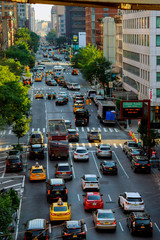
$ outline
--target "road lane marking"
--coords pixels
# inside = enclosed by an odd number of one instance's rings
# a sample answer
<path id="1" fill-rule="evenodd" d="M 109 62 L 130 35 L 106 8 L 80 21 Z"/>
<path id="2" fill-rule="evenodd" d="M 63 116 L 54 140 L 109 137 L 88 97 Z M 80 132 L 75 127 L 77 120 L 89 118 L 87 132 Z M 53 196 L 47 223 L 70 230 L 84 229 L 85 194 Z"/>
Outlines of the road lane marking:
<path id="1" fill-rule="evenodd" d="M 106 128 L 103 128 L 104 132 L 108 132 Z"/>
<path id="2" fill-rule="evenodd" d="M 86 144 L 82 143 L 82 146 L 85 147 L 85 145 Z"/>
<path id="3" fill-rule="evenodd" d="M 37 131 L 40 131 L 40 128 L 38 128 Z"/>
<path id="4" fill-rule="evenodd" d="M 95 158 L 93 152 L 90 153 L 92 154 L 96 167 L 99 174 L 100 178 L 102 178 L 102 176 L 100 172 Z"/>
<path id="5" fill-rule="evenodd" d="M 81 127 L 81 128 L 84 133 L 84 127 Z"/>
<path id="6" fill-rule="evenodd" d="M 101 132 L 101 128 L 97 128 L 99 129 L 97 130 Z"/>
<path id="7" fill-rule="evenodd" d="M 69 150 L 69 156 L 72 167 L 73 177 L 76 178 L 74 169 L 73 164 L 71 153 Z"/>
<path id="8" fill-rule="evenodd" d="M 11 185 L 3 188 L 6 189 L 11 188 L 16 186 L 23 185 L 20 183 L 16 183 L 18 184 Z"/>
<path id="9" fill-rule="evenodd" d="M 116 128 L 114 128 L 115 132 L 119 132 L 120 131 Z"/>
<path id="10" fill-rule="evenodd" d="M 34 130 L 34 128 L 32 128 L 32 133 Z"/>
<path id="11" fill-rule="evenodd" d="M 76 128 L 76 129 L 79 133 L 79 128 L 77 127 Z"/>
<path id="12" fill-rule="evenodd" d="M 156 223 L 154 223 L 158 231 L 160 232 L 160 229 Z"/>
<path id="13" fill-rule="evenodd" d="M 117 145 L 115 144 L 113 144 L 116 149 L 117 147 Z"/>
<path id="14" fill-rule="evenodd" d="M 84 228 L 85 226 L 85 230 L 87 233 L 87 227 L 85 223 Z"/>
<path id="15" fill-rule="evenodd" d="M 89 132 L 89 127 L 87 127 L 87 131 Z"/>
<path id="16" fill-rule="evenodd" d="M 45 128 L 43 128 L 43 134 L 45 132 Z"/>
<path id="17" fill-rule="evenodd" d="M 109 128 L 109 131 L 112 132 L 113 132 L 113 129 Z"/>
<path id="18" fill-rule="evenodd" d="M 98 145 L 96 142 L 95 144 L 96 148 Z"/>
<path id="19" fill-rule="evenodd" d="M 119 223 L 120 227 L 123 232 L 124 232 L 124 230 L 120 222 Z"/>
<path id="20" fill-rule="evenodd" d="M 77 148 L 79 145 L 77 142 L 76 144 Z"/>
<path id="21" fill-rule="evenodd" d="M 80 201 L 80 197 L 78 193 L 77 196 L 79 201 Z"/>
<path id="22" fill-rule="evenodd" d="M 127 178 L 129 178 L 129 177 L 122 165 L 117 156 L 115 152 L 113 151 L 114 154 L 118 162 L 121 167 Z"/>
<path id="23" fill-rule="evenodd" d="M 111 196 L 108 194 L 109 201 L 112 202 Z"/>
<path id="24" fill-rule="evenodd" d="M 9 134 L 11 134 L 11 132 L 13 131 L 9 130 Z"/>
<path id="25" fill-rule="evenodd" d="M 122 144 L 119 144 L 121 148 L 123 148 Z"/>
<path id="26" fill-rule="evenodd" d="M 89 147 L 92 147 L 92 144 L 90 143 L 88 143 Z"/>

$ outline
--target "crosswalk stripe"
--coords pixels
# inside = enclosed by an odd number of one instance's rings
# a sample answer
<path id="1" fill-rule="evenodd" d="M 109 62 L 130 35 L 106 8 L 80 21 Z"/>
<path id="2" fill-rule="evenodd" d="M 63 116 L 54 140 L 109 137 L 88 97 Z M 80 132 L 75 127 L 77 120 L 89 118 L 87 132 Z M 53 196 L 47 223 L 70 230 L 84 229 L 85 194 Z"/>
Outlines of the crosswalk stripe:
<path id="1" fill-rule="evenodd" d="M 88 133 L 90 129 L 89 128 L 88 126 L 87 129 Z"/>
<path id="2" fill-rule="evenodd" d="M 3 132 L 3 135 L 5 135 L 6 131 L 5 129 Z"/>
<path id="3" fill-rule="evenodd" d="M 115 132 L 119 132 L 117 128 L 114 128 Z"/>
<path id="4" fill-rule="evenodd" d="M 32 128 L 32 133 L 34 130 L 34 128 Z"/>
<path id="5" fill-rule="evenodd" d="M 86 144 L 82 143 L 82 146 L 85 147 L 85 145 Z"/>
<path id="6" fill-rule="evenodd" d="M 9 146 L 10 145 L 6 145 L 6 150 L 8 150 Z"/>
<path id="7" fill-rule="evenodd" d="M 40 131 L 40 128 L 38 128 L 37 131 Z"/>
<path id="8" fill-rule="evenodd" d="M 79 129 L 80 128 L 76 127 L 76 130 L 79 131 Z"/>
<path id="9" fill-rule="evenodd" d="M 98 128 L 99 131 L 101 131 L 101 128 Z"/>
<path id="10" fill-rule="evenodd" d="M 116 149 L 117 147 L 117 145 L 115 144 L 113 144 Z"/>
<path id="11" fill-rule="evenodd" d="M 43 132 L 45 132 L 45 128 L 43 128 Z"/>
<path id="12" fill-rule="evenodd" d="M 77 142 L 76 144 L 77 148 L 79 145 Z"/>
<path id="13" fill-rule="evenodd" d="M 89 147 L 92 147 L 92 144 L 90 143 L 88 143 Z"/>
<path id="14" fill-rule="evenodd" d="M 113 132 L 113 129 L 109 128 L 109 131 L 112 132 Z"/>
<path id="15" fill-rule="evenodd" d="M 84 127 L 81 128 L 84 133 Z"/>
<path id="16" fill-rule="evenodd" d="M 11 134 L 11 132 L 13 131 L 9 130 L 9 134 Z"/>
<path id="17" fill-rule="evenodd" d="M 72 149 L 72 143 L 71 143 L 69 145 Z"/>
<path id="18" fill-rule="evenodd" d="M 122 144 L 119 144 L 121 148 L 123 148 Z"/>
<path id="19" fill-rule="evenodd" d="M 96 142 L 95 144 L 96 148 L 98 145 Z"/>

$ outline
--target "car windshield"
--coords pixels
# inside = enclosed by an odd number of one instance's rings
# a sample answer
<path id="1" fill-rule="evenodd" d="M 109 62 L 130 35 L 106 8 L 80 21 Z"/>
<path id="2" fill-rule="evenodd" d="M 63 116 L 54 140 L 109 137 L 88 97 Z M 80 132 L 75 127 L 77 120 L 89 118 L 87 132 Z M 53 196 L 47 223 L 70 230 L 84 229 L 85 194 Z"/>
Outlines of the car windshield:
<path id="1" fill-rule="evenodd" d="M 90 195 L 89 197 L 88 195 L 88 200 L 100 200 L 101 199 L 99 195 Z"/>
<path id="2" fill-rule="evenodd" d="M 76 134 L 76 131 L 68 131 L 69 134 Z"/>
<path id="3" fill-rule="evenodd" d="M 32 150 L 37 151 L 39 151 L 43 148 L 39 147 L 32 147 Z"/>
<path id="4" fill-rule="evenodd" d="M 79 105 L 75 105 L 75 108 L 79 108 L 83 106 L 80 104 Z"/>
<path id="5" fill-rule="evenodd" d="M 55 208 L 54 206 L 54 211 L 57 212 L 67 211 L 67 207 L 66 206 L 62 206 L 60 207 L 56 206 Z"/>
<path id="6" fill-rule="evenodd" d="M 127 201 L 132 202 L 141 202 L 143 200 L 140 198 L 134 198 L 128 197 Z"/>
<path id="7" fill-rule="evenodd" d="M 82 232 L 81 228 L 68 228 L 68 231 L 66 232 L 71 233 L 76 233 L 77 234 Z"/>
<path id="8" fill-rule="evenodd" d="M 140 160 L 136 161 L 140 164 L 144 164 L 142 165 L 147 164 L 150 162 L 147 160 Z"/>
<path id="9" fill-rule="evenodd" d="M 135 154 L 139 155 L 141 151 L 142 150 L 133 150 L 132 153 Z"/>
<path id="10" fill-rule="evenodd" d="M 65 185 L 50 185 L 50 190 L 56 190 L 54 191 L 60 190 L 64 190 L 65 189 Z"/>
<path id="11" fill-rule="evenodd" d="M 103 219 L 110 218 L 114 218 L 114 217 L 113 213 L 99 213 L 98 215 L 98 219 Z"/>
<path id="12" fill-rule="evenodd" d="M 56 99 L 59 101 L 63 101 L 65 99 L 61 98 Z"/>
<path id="13" fill-rule="evenodd" d="M 84 149 L 77 149 L 77 151 L 75 152 L 80 153 L 84 153 L 88 152 Z"/>
<path id="14" fill-rule="evenodd" d="M 11 151 L 10 150 L 9 155 L 19 155 L 19 151 L 13 150 L 15 151 Z"/>
<path id="15" fill-rule="evenodd" d="M 87 177 L 86 176 L 85 181 L 97 182 L 97 178 L 95 177 Z"/>
<path id="16" fill-rule="evenodd" d="M 115 165 L 115 163 L 113 162 L 105 162 L 104 166 L 107 167 L 114 167 Z"/>
<path id="17" fill-rule="evenodd" d="M 32 173 L 43 173 L 43 170 L 41 169 L 34 169 L 33 168 Z"/>
<path id="18" fill-rule="evenodd" d="M 70 171 L 70 170 L 69 166 L 59 166 L 58 169 L 58 171 Z"/>
<path id="19" fill-rule="evenodd" d="M 65 125 L 70 126 L 72 124 L 69 122 L 65 122 Z"/>
<path id="20" fill-rule="evenodd" d="M 128 146 L 132 148 L 133 147 L 134 148 L 138 148 L 138 144 L 136 143 L 129 143 Z"/>
<path id="21" fill-rule="evenodd" d="M 97 132 L 92 132 L 89 134 L 96 135 L 100 133 Z"/>
<path id="22" fill-rule="evenodd" d="M 36 138 L 40 138 L 42 137 L 38 134 L 32 134 L 31 138 L 34 138 L 32 139 Z"/>
<path id="23" fill-rule="evenodd" d="M 144 225 L 150 224 L 150 220 L 148 219 L 138 219 L 134 222 L 136 222 L 136 224 L 146 224 Z"/>
<path id="24" fill-rule="evenodd" d="M 20 162 L 19 159 L 12 159 L 10 160 L 9 161 L 10 164 L 15 164 Z"/>
<path id="25" fill-rule="evenodd" d="M 105 151 L 109 151 L 110 149 L 110 147 L 100 147 L 100 150 Z"/>

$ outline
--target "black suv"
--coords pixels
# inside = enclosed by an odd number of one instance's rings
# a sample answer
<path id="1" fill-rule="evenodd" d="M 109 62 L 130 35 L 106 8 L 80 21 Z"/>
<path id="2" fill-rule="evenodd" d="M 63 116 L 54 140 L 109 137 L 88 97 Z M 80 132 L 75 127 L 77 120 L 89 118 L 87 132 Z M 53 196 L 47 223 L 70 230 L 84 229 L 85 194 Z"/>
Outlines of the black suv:
<path id="1" fill-rule="evenodd" d="M 70 240 L 74 239 L 85 240 L 86 238 L 86 229 L 85 225 L 86 225 L 83 221 L 79 220 L 73 220 L 71 221 L 66 221 L 63 225 L 62 232 L 62 236 L 63 240 Z"/>
<path id="2" fill-rule="evenodd" d="M 135 233 L 141 233 L 146 234 L 152 236 L 153 230 L 152 226 L 152 222 L 149 215 L 145 212 L 131 212 L 127 219 L 127 225 L 132 235 Z"/>
<path id="3" fill-rule="evenodd" d="M 26 240 L 31 240 L 35 239 L 42 240 L 47 240 L 49 239 L 49 235 L 51 232 L 51 227 L 49 223 L 46 219 L 31 219 L 33 220 L 28 220 L 26 224 L 25 225 L 26 228 L 24 238 Z"/>
<path id="4" fill-rule="evenodd" d="M 142 172 L 150 173 L 151 171 L 151 165 L 149 159 L 145 156 L 137 156 L 133 157 L 133 158 L 131 162 L 131 168 L 132 168 L 134 172 L 139 172 L 137 171 Z"/>
<path id="5" fill-rule="evenodd" d="M 42 144 L 35 144 L 31 145 L 31 146 L 29 154 L 29 158 L 32 159 L 36 159 L 36 158 L 40 159 L 44 159 L 44 148 Z"/>
<path id="6" fill-rule="evenodd" d="M 60 197 L 62 200 L 62 201 L 66 202 L 68 199 L 68 193 L 64 180 L 61 178 L 51 178 L 46 181 L 46 187 L 47 201 L 50 202 L 57 202 L 57 201 Z"/>

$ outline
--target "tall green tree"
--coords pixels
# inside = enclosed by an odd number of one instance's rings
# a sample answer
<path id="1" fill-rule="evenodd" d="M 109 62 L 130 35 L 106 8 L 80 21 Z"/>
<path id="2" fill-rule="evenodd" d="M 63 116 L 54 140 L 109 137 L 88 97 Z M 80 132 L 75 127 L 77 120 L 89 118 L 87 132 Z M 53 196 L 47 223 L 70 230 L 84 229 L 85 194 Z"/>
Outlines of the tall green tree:
<path id="1" fill-rule="evenodd" d="M 23 116 L 22 118 L 16 121 L 15 122 L 13 125 L 13 130 L 12 128 L 13 133 L 15 133 L 18 139 L 18 144 L 19 146 L 19 141 L 21 137 L 26 136 L 24 135 L 28 132 L 29 128 L 29 125 L 30 119 L 27 119 L 26 116 Z"/>
<path id="2" fill-rule="evenodd" d="M 65 36 L 61 36 L 58 38 L 56 38 L 56 44 L 59 45 L 64 45 L 62 44 L 66 43 L 66 37 Z"/>
<path id="3" fill-rule="evenodd" d="M 24 86 L 23 86 L 22 82 L 19 81 L 19 77 L 15 76 L 12 72 L 11 73 L 8 66 L 0 66 L 0 123 L 1 127 L 6 125 L 10 125 L 18 120 L 22 118 L 22 116 L 27 114 L 29 110 L 31 105 L 28 96 L 28 91 L 29 89 Z"/>
<path id="4" fill-rule="evenodd" d="M 52 31 L 48 32 L 48 34 L 46 36 L 46 40 L 51 43 L 54 43 L 52 42 L 56 40 L 56 31 L 54 28 Z"/>
<path id="5" fill-rule="evenodd" d="M 21 76 L 22 72 L 23 72 L 23 68 L 19 61 L 17 61 L 13 59 L 9 58 L 10 59 L 4 59 L 4 58 L 0 60 L 0 65 L 4 66 L 8 66 L 10 71 L 16 75 L 17 76 Z"/>

